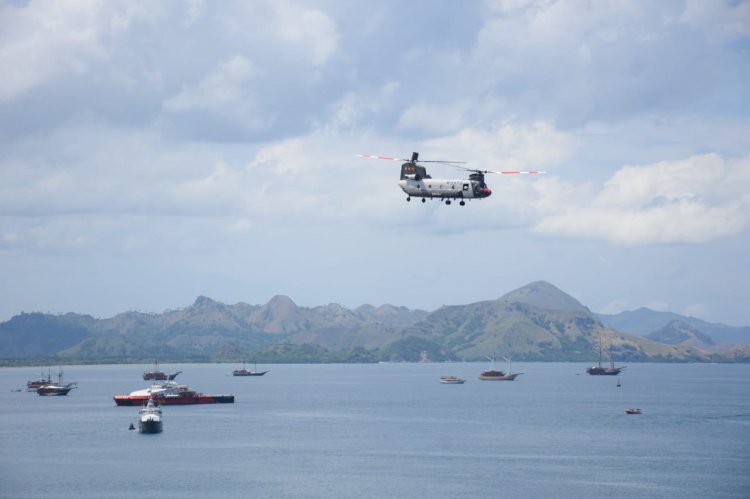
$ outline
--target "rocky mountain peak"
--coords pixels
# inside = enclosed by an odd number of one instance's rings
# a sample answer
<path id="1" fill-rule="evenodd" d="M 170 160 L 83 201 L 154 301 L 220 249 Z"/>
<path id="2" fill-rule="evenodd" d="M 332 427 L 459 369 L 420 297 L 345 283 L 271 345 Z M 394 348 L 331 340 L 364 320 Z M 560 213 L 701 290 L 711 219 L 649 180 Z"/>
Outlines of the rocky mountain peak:
<path id="1" fill-rule="evenodd" d="M 200 295 L 202 296 L 198 296 L 193 304 L 194 307 L 202 307 L 214 305 L 218 303 L 219 303 L 206 296 Z"/>
<path id="2" fill-rule="evenodd" d="M 270 299 L 264 307 L 276 310 L 285 309 L 296 308 L 297 306 L 293 300 L 289 297 L 285 295 L 276 295 Z"/>
<path id="3" fill-rule="evenodd" d="M 708 345 L 714 345 L 715 343 L 709 336 L 701 332 L 697 328 L 686 322 L 678 319 L 674 319 L 662 328 L 647 335 L 648 338 L 658 342 L 672 345 L 683 344 Z"/>
<path id="4" fill-rule="evenodd" d="M 571 310 L 585 312 L 590 312 L 588 308 L 583 305 L 577 300 L 546 281 L 536 281 L 503 295 L 499 300 L 514 303 L 522 303 L 545 309 L 556 310 Z"/>

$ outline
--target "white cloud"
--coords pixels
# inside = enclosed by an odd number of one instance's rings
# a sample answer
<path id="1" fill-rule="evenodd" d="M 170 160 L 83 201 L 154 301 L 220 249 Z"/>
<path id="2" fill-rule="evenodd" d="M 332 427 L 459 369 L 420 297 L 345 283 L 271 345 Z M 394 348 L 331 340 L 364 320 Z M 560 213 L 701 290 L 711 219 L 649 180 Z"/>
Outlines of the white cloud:
<path id="1" fill-rule="evenodd" d="M 322 11 L 305 7 L 299 3 L 284 1 L 273 2 L 278 16 L 278 31 L 282 39 L 297 46 L 306 52 L 311 64 L 319 66 L 324 64 L 338 51 L 339 36 L 334 22 Z"/>
<path id="2" fill-rule="evenodd" d="M 701 303 L 692 303 L 685 307 L 681 314 L 690 317 L 706 317 L 710 316 L 711 308 L 707 303 L 699 302 Z"/>
<path id="3" fill-rule="evenodd" d="M 661 301 L 650 301 L 646 303 L 645 307 L 655 311 L 668 311 L 669 309 L 669 304 L 665 302 Z"/>
<path id="4" fill-rule="evenodd" d="M 219 62 L 214 71 L 207 75 L 196 85 L 192 87 L 187 86 L 177 95 L 165 101 L 164 106 L 168 111 L 209 110 L 219 110 L 229 108 L 239 105 L 244 106 L 248 100 L 252 100 L 252 96 L 247 84 L 256 74 L 257 70 L 250 60 L 241 55 L 235 55 L 225 61 Z"/>
<path id="5" fill-rule="evenodd" d="M 617 314 L 628 310 L 632 308 L 632 307 L 627 299 L 616 299 L 607 303 L 601 308 L 596 310 L 595 313 L 610 314 Z"/>
<path id="6" fill-rule="evenodd" d="M 109 57 L 115 42 L 127 30 L 135 18 L 155 16 L 151 4 L 125 3 L 111 3 L 83 0 L 62 2 L 46 1 L 33 1 L 24 6 L 5 3 L 0 7 L 0 66 L 3 76 L 0 80 L 0 103 L 22 95 L 52 79 L 64 74 L 84 74 Z"/>
<path id="7" fill-rule="evenodd" d="M 746 272 L 735 264 L 746 252 L 748 237 L 748 159 L 748 133 L 747 2 L 686 2 L 510 1 L 486 3 L 361 2 L 254 1 L 159 3 L 31 0 L 0 5 L 0 124 L 0 247 L 6 283 L 39 281 L 40 285 L 6 290 L 2 313 L 12 314 L 21 302 L 44 308 L 61 296 L 79 296 L 83 312 L 95 306 L 104 273 L 122 292 L 110 310 L 126 309 L 132 289 L 143 307 L 183 306 L 193 290 L 232 289 L 236 300 L 252 299 L 248 286 L 266 298 L 271 287 L 284 294 L 307 293 L 312 304 L 321 296 L 336 302 L 345 294 L 366 301 L 372 292 L 398 304 L 461 302 L 495 296 L 528 279 L 543 278 L 605 303 L 601 282 L 616 282 L 620 303 L 642 304 L 644 288 L 680 309 L 705 302 L 713 315 L 745 320 Z M 544 169 L 546 176 L 487 176 L 493 196 L 464 206 L 407 202 L 397 185 L 399 162 L 358 160 L 356 152 L 406 157 L 416 149 L 424 159 L 465 160 L 472 167 L 491 170 Z M 472 286 L 456 286 L 453 278 L 428 269 L 459 263 L 472 278 Z M 192 284 L 145 294 L 141 283 L 155 278 Z M 357 276 L 356 283 L 330 283 L 323 268 Z M 467 173 L 433 165 L 432 176 L 459 178 Z M 408 252 L 423 261 L 410 286 L 397 285 L 415 268 Z M 80 288 L 55 287 L 48 275 Z M 135 257 L 128 263 L 117 261 L 123 253 Z M 93 267 L 89 281 L 78 278 Z M 322 282 L 312 293 L 307 282 Z"/>
<path id="8" fill-rule="evenodd" d="M 423 102 L 412 105 L 402 112 L 397 124 L 397 128 L 404 129 L 414 129 L 437 135 L 453 133 L 461 129 L 464 124 L 469 107 L 467 103 L 461 101 L 445 105 L 440 105 L 428 104 Z"/>
<path id="9" fill-rule="evenodd" d="M 557 181 L 538 184 L 542 199 L 549 193 L 556 202 L 540 204 L 541 217 L 535 228 L 539 233 L 598 239 L 621 245 L 637 245 L 683 243 L 702 243 L 738 233 L 750 224 L 750 163 L 750 157 L 729 162 L 714 153 L 674 162 L 664 162 L 643 166 L 626 166 L 615 173 L 597 193 L 588 185 L 583 185 L 579 196 L 575 194 L 579 186 Z"/>
<path id="10" fill-rule="evenodd" d="M 522 113 L 535 118 L 553 116 L 558 126 L 575 127 L 593 120 L 616 121 L 629 116 L 651 115 L 676 109 L 685 112 L 706 101 L 734 98 L 726 93 L 728 86 L 739 90 L 747 78 L 747 66 L 742 55 L 725 51 L 720 44 L 707 43 L 700 31 L 691 29 L 680 17 L 696 7 L 678 2 L 641 3 L 637 2 L 594 2 L 583 0 L 560 2 L 497 2 L 495 15 L 487 16 L 473 51 L 473 79 L 485 83 L 488 100 L 496 100 L 502 95 L 502 107 L 508 112 Z M 724 9 L 709 7 L 710 12 L 720 11 L 723 19 L 729 19 L 732 10 L 745 12 L 746 8 Z M 733 80 L 720 68 L 731 63 Z M 702 5 L 713 5 L 719 2 L 696 2 Z"/>
<path id="11" fill-rule="evenodd" d="M 743 1 L 732 2 L 728 1 L 719 1 L 687 0 L 685 9 L 680 19 L 684 22 L 700 30 L 704 30 L 714 37 L 721 39 L 740 37 L 750 35 L 750 3 Z"/>
<path id="12" fill-rule="evenodd" d="M 542 170 L 560 163 L 570 157 L 578 147 L 577 141 L 571 134 L 557 130 L 551 123 L 541 121 L 529 124 L 505 122 L 493 127 L 483 128 L 465 128 L 454 134 L 431 140 L 425 142 L 425 147 L 431 150 L 430 155 L 448 159 L 469 161 L 472 168 L 495 170 Z"/>
<path id="13" fill-rule="evenodd" d="M 206 7 L 205 0 L 187 0 L 187 9 L 185 15 L 185 20 L 184 22 L 186 27 L 191 27 L 200 17 L 204 11 Z"/>

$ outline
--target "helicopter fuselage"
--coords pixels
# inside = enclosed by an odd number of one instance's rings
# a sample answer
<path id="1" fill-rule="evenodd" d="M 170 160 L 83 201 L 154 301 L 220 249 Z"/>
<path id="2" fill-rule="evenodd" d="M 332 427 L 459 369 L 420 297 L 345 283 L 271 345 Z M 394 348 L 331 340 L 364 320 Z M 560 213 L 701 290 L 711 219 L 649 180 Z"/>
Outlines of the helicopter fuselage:
<path id="1" fill-rule="evenodd" d="M 491 191 L 484 182 L 467 179 L 444 179 L 422 178 L 418 179 L 412 178 L 407 178 L 399 181 L 399 186 L 408 196 L 413 197 L 447 199 L 479 199 L 491 196 Z"/>
<path id="2" fill-rule="evenodd" d="M 499 171 L 474 169 L 461 166 L 464 162 L 460 161 L 434 160 L 418 160 L 419 152 L 413 152 L 410 160 L 386 156 L 375 156 L 367 154 L 359 154 L 360 157 L 393 161 L 405 161 L 401 166 L 401 172 L 398 184 L 407 195 L 407 201 L 411 201 L 411 197 L 421 197 L 423 204 L 427 198 L 435 198 L 443 200 L 446 205 L 451 205 L 451 199 L 459 199 L 461 207 L 466 204 L 465 199 L 481 199 L 489 197 L 492 193 L 485 181 L 485 174 L 490 173 L 502 175 L 513 174 L 541 174 L 546 172 L 536 170 L 528 171 Z M 450 165 L 469 172 L 469 179 L 433 179 L 427 172 L 424 163 L 434 163 Z"/>

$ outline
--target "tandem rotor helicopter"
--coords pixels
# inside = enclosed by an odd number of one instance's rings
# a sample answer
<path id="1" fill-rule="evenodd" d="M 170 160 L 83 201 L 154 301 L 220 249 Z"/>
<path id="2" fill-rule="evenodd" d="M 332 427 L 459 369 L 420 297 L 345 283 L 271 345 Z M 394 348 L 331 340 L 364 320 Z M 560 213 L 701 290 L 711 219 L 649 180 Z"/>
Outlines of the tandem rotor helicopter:
<path id="1" fill-rule="evenodd" d="M 411 201 L 411 197 L 420 197 L 424 203 L 427 198 L 444 200 L 446 205 L 450 205 L 452 199 L 460 199 L 460 205 L 465 206 L 465 199 L 482 199 L 490 196 L 492 192 L 485 182 L 484 174 L 491 173 L 500 175 L 535 174 L 544 174 L 544 171 L 496 171 L 472 169 L 461 165 L 467 163 L 459 161 L 433 160 L 418 160 L 419 152 L 413 152 L 411 159 L 402 159 L 384 156 L 377 156 L 362 154 L 358 154 L 357 157 L 394 161 L 403 161 L 399 185 L 407 195 L 407 201 Z M 427 174 L 426 167 L 418 163 L 435 163 L 447 165 L 470 172 L 468 179 L 434 179 Z"/>

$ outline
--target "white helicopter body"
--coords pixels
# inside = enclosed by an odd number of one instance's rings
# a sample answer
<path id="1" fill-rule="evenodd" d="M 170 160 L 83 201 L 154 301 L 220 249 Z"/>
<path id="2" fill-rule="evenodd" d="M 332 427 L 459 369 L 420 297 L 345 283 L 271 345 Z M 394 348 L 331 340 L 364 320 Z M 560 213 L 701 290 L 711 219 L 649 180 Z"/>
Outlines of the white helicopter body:
<path id="1" fill-rule="evenodd" d="M 401 175 L 398 185 L 407 195 L 407 201 L 411 201 L 411 197 L 421 197 L 423 204 L 427 198 L 444 200 L 447 205 L 451 205 L 451 199 L 460 199 L 460 205 L 465 205 L 465 199 L 482 199 L 490 196 L 492 192 L 484 181 L 484 173 L 492 173 L 504 175 L 511 174 L 541 174 L 546 172 L 538 171 L 503 171 L 499 172 L 486 170 L 475 170 L 458 165 L 463 162 L 449 161 L 418 161 L 418 152 L 414 152 L 410 160 L 382 156 L 358 155 L 359 157 L 397 161 L 405 161 L 401 168 Z M 430 162 L 447 164 L 471 172 L 468 179 L 433 179 L 427 172 L 425 167 L 417 164 L 421 162 Z"/>

